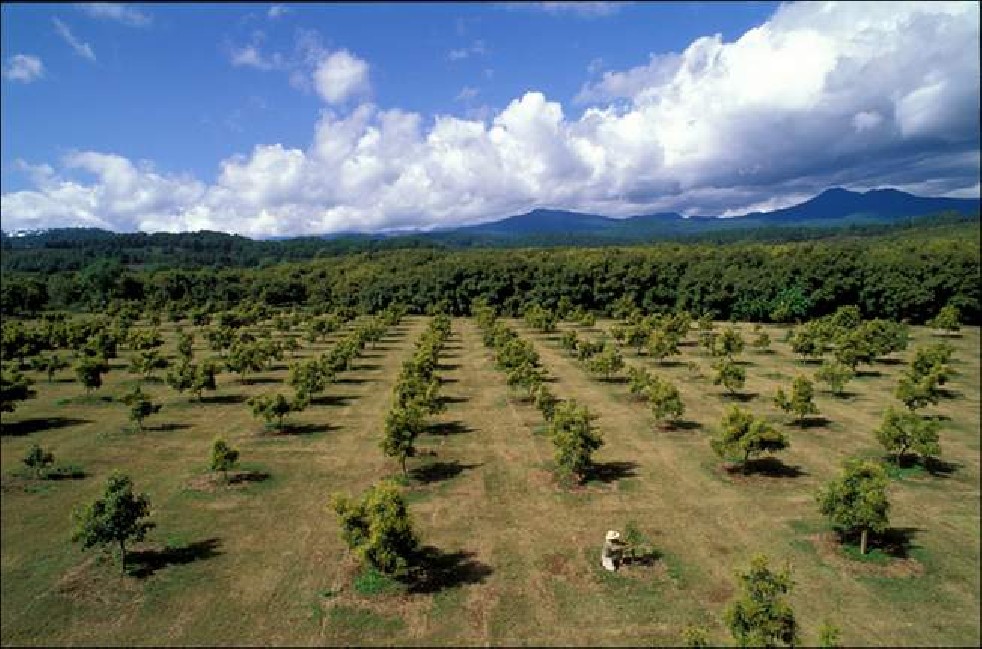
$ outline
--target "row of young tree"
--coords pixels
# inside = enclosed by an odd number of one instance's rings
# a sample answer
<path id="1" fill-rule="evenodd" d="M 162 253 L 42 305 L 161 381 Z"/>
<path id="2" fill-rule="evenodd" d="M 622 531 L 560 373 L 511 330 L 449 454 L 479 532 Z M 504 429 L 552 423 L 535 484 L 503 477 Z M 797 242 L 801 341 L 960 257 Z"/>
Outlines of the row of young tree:
<path id="1" fill-rule="evenodd" d="M 505 373 L 507 385 L 522 389 L 541 414 L 555 448 L 554 457 L 558 474 L 561 480 L 573 479 L 582 482 L 587 478 L 592 467 L 592 454 L 603 445 L 603 438 L 593 423 L 598 417 L 589 411 L 587 406 L 578 404 L 575 399 L 564 400 L 557 397 L 548 386 L 548 376 L 533 345 L 519 336 L 515 330 L 499 320 L 493 307 L 483 304 L 475 306 L 475 319 L 480 329 L 485 346 L 493 350 L 496 367 Z"/>
<path id="2" fill-rule="evenodd" d="M 416 342 L 412 357 L 404 362 L 393 390 L 393 401 L 389 412 L 386 417 L 381 448 L 386 455 L 398 459 L 404 475 L 406 472 L 406 460 L 417 453 L 416 440 L 426 429 L 426 418 L 444 411 L 444 402 L 440 395 L 441 380 L 437 373 L 440 355 L 451 332 L 451 318 L 444 314 L 438 314 L 431 319 L 427 328 Z"/>

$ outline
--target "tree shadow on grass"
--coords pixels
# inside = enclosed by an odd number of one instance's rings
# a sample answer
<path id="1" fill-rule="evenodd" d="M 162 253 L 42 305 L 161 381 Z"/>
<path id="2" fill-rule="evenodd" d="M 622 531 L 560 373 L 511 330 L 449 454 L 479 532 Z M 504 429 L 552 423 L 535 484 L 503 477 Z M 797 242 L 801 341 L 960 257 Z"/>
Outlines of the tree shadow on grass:
<path id="1" fill-rule="evenodd" d="M 239 381 L 247 385 L 255 385 L 278 384 L 284 382 L 280 379 L 269 377 L 255 376 Z"/>
<path id="2" fill-rule="evenodd" d="M 453 363 L 449 364 L 436 364 L 436 371 L 451 371 L 456 370 L 460 368 L 460 364 Z"/>
<path id="3" fill-rule="evenodd" d="M 327 432 L 333 429 L 331 425 L 324 423 L 319 424 L 305 423 L 290 423 L 284 425 L 281 429 L 272 431 L 278 435 L 288 435 L 301 436 Z"/>
<path id="4" fill-rule="evenodd" d="M 599 381 L 603 383 L 610 384 L 615 384 L 619 385 L 628 383 L 629 379 L 627 376 L 619 375 L 617 376 L 603 377 L 599 377 Z"/>
<path id="5" fill-rule="evenodd" d="M 271 476 L 269 473 L 261 471 L 253 471 L 248 471 L 229 472 L 228 483 L 231 484 L 256 483 L 260 483 L 268 480 Z"/>
<path id="6" fill-rule="evenodd" d="M 361 364 L 353 365 L 352 370 L 357 371 L 376 371 L 382 369 L 382 365 L 374 363 L 365 363 Z"/>
<path id="7" fill-rule="evenodd" d="M 940 458 L 929 456 L 922 461 L 922 465 L 932 476 L 942 478 L 948 478 L 964 465 L 959 463 L 947 461 Z"/>
<path id="8" fill-rule="evenodd" d="M 172 431 L 189 429 L 193 427 L 187 424 L 171 423 L 165 423 L 163 424 L 148 426 L 144 426 L 144 431 L 164 432 L 168 432 Z"/>
<path id="9" fill-rule="evenodd" d="M 46 418 L 39 418 L 29 419 L 11 423 L 3 422 L 0 426 L 0 436 L 6 437 L 8 436 L 15 437 L 28 435 L 33 433 L 51 429 L 63 428 L 78 425 L 94 423 L 90 420 L 61 417 L 50 417 Z"/>
<path id="10" fill-rule="evenodd" d="M 670 368 L 676 368 L 685 367 L 687 363 L 683 361 L 673 360 L 656 360 L 655 363 L 656 367 L 669 369 Z"/>
<path id="11" fill-rule="evenodd" d="M 460 475 L 463 471 L 476 468 L 483 464 L 461 464 L 455 460 L 450 462 L 435 462 L 412 469 L 409 473 L 410 477 L 418 482 L 425 484 L 430 484 L 452 479 Z"/>
<path id="12" fill-rule="evenodd" d="M 410 594 L 433 594 L 448 589 L 468 584 L 482 583 L 494 572 L 490 566 L 474 559 L 475 553 L 463 550 L 452 552 L 445 552 L 432 546 L 424 546 L 417 551 L 412 559 L 412 566 L 406 575 L 399 580 L 405 583 Z"/>
<path id="13" fill-rule="evenodd" d="M 961 392 L 947 388 L 937 388 L 937 392 L 942 398 L 949 399 L 956 399 L 962 397 L 963 395 Z"/>
<path id="14" fill-rule="evenodd" d="M 669 422 L 665 425 L 658 427 L 662 430 L 669 431 L 686 431 L 699 430 L 703 429 L 703 425 L 697 421 L 682 419 L 678 419 Z"/>
<path id="15" fill-rule="evenodd" d="M 870 533 L 869 538 L 868 551 L 876 550 L 894 559 L 906 559 L 910 557 L 912 551 L 920 547 L 914 543 L 915 536 L 923 530 L 919 528 L 909 527 L 891 527 L 880 533 Z M 859 553 L 860 535 L 858 532 L 853 534 L 837 534 L 841 545 L 853 546 L 857 554 Z"/>
<path id="16" fill-rule="evenodd" d="M 626 478 L 636 477 L 636 470 L 639 465 L 635 462 L 631 461 L 614 461 L 610 462 L 598 462 L 591 465 L 586 474 L 586 483 L 595 482 L 599 482 L 607 484 Z"/>
<path id="17" fill-rule="evenodd" d="M 786 464 L 777 457 L 764 457 L 748 460 L 745 465 L 735 464 L 726 466 L 725 471 L 729 474 L 735 476 L 749 476 L 754 475 L 778 478 L 797 478 L 809 475 L 798 466 Z"/>
<path id="18" fill-rule="evenodd" d="M 457 404 L 462 403 L 466 403 L 470 401 L 470 397 L 464 397 L 444 395 L 440 397 L 440 401 L 442 405 Z"/>
<path id="19" fill-rule="evenodd" d="M 203 397 L 202 396 L 201 403 L 206 404 L 217 404 L 228 405 L 244 403 L 248 398 L 244 395 L 234 394 L 232 395 L 223 395 Z"/>
<path id="20" fill-rule="evenodd" d="M 792 422 L 793 426 L 802 430 L 827 427 L 832 421 L 823 416 L 810 416 L 800 421 L 796 420 Z"/>
<path id="21" fill-rule="evenodd" d="M 474 430 L 458 420 L 447 422 L 439 422 L 431 424 L 427 427 L 427 432 L 433 435 L 438 435 L 445 436 L 463 434 L 471 432 Z"/>
<path id="22" fill-rule="evenodd" d="M 192 543 L 179 547 L 166 547 L 159 550 L 155 549 L 131 551 L 127 556 L 127 572 L 132 576 L 143 579 L 152 575 L 157 571 L 172 565 L 184 565 L 200 560 L 205 560 L 222 554 L 218 549 L 220 542 L 216 537 Z"/>
<path id="23" fill-rule="evenodd" d="M 734 401 L 744 403 L 746 403 L 760 396 L 759 393 L 751 392 L 740 392 L 732 393 L 726 392 L 721 395 L 721 398 L 725 401 Z"/>
<path id="24" fill-rule="evenodd" d="M 893 357 L 887 357 L 883 358 L 879 358 L 875 359 L 875 362 L 882 365 L 895 366 L 903 364 L 904 362 L 902 359 Z"/>
<path id="25" fill-rule="evenodd" d="M 359 385 L 368 383 L 376 381 L 374 379 L 370 379 L 349 377 L 343 377 L 335 380 L 335 383 L 341 384 L 352 385 Z"/>
<path id="26" fill-rule="evenodd" d="M 858 378 L 877 378 L 882 376 L 881 372 L 877 370 L 861 370 L 857 369 L 855 372 L 855 376 Z"/>
<path id="27" fill-rule="evenodd" d="M 320 406 L 346 406 L 352 401 L 358 398 L 358 395 L 321 395 L 310 398 L 310 404 Z"/>

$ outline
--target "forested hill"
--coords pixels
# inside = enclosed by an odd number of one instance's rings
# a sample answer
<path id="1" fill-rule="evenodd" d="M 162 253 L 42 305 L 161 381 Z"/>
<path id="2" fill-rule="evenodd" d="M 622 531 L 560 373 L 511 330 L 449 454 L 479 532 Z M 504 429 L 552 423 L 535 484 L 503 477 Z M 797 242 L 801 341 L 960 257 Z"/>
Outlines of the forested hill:
<path id="1" fill-rule="evenodd" d="M 980 272 L 979 223 L 975 222 L 897 230 L 874 237 L 839 236 L 818 241 L 724 244 L 664 242 L 647 246 L 531 249 L 426 249 L 374 250 L 251 268 L 200 269 L 129 267 L 109 257 L 89 262 L 78 272 L 3 272 L 0 308 L 5 315 L 35 313 L 42 309 L 113 311 L 128 302 L 140 308 L 178 315 L 194 308 L 216 311 L 252 304 L 325 310 L 348 309 L 374 313 L 392 304 L 403 304 L 416 314 L 440 308 L 454 314 L 468 314 L 473 300 L 482 299 L 514 316 L 531 301 L 553 308 L 564 296 L 574 305 L 605 314 L 626 301 L 650 312 L 678 309 L 725 319 L 791 322 L 831 313 L 841 305 L 857 305 L 864 316 L 923 323 L 948 303 L 957 307 L 968 324 L 980 322 Z"/>

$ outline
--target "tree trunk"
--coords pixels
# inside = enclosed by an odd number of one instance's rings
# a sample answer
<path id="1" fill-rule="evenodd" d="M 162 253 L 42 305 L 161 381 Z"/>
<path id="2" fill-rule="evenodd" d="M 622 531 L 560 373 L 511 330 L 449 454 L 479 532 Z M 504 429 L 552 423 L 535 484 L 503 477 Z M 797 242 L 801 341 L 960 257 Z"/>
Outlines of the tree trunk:
<path id="1" fill-rule="evenodd" d="M 121 574 L 125 576 L 126 572 L 126 554 L 125 541 L 119 540 L 119 545 L 121 553 Z"/>
<path id="2" fill-rule="evenodd" d="M 746 451 L 745 454 L 742 467 L 742 473 L 747 474 L 749 470 L 748 464 L 749 460 L 749 451 Z"/>
<path id="3" fill-rule="evenodd" d="M 406 462 L 406 456 L 404 455 L 400 457 L 401 461 L 401 464 L 404 475 L 408 474 L 407 473 Z"/>
<path id="4" fill-rule="evenodd" d="M 868 529 L 864 527 L 861 533 L 861 554 L 865 556 L 867 549 L 868 533 Z"/>

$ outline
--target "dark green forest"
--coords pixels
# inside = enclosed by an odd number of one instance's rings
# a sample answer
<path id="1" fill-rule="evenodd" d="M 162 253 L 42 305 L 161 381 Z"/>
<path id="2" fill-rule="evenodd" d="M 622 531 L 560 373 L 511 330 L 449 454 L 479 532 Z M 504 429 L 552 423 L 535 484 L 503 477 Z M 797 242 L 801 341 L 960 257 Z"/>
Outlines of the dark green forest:
<path id="1" fill-rule="evenodd" d="M 864 317 L 923 323 L 948 303 L 957 307 L 965 323 L 978 324 L 980 315 L 979 222 L 913 225 L 817 232 L 743 233 L 740 240 L 727 242 L 726 236 L 629 246 L 520 248 L 460 248 L 418 238 L 330 241 L 311 239 L 259 242 L 217 233 L 67 237 L 31 247 L 11 238 L 4 241 L 0 306 L 4 315 L 27 315 L 50 309 L 112 311 L 127 303 L 152 311 L 225 310 L 247 303 L 374 312 L 399 303 L 415 314 L 442 309 L 456 315 L 468 315 L 472 301 L 482 298 L 506 314 L 517 315 L 528 302 L 554 308 L 562 299 L 602 315 L 631 304 L 651 313 L 683 309 L 725 320 L 794 322 L 831 313 L 840 305 L 858 305 Z"/>

